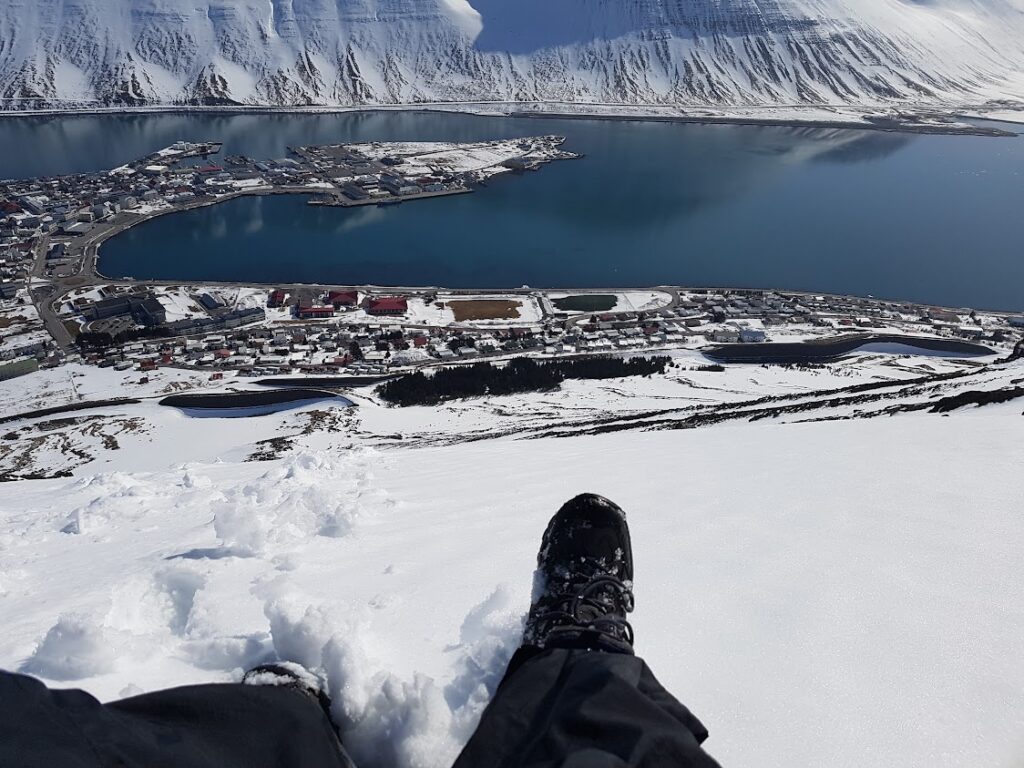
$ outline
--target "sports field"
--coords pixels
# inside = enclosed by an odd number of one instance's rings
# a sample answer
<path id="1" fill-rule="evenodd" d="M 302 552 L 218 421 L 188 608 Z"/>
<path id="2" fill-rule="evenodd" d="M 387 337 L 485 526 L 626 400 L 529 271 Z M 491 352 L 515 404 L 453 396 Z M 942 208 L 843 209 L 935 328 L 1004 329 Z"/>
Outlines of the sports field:
<path id="1" fill-rule="evenodd" d="M 514 319 L 520 317 L 521 302 L 510 300 L 464 300 L 462 301 L 451 301 L 447 304 L 452 311 L 456 321 L 486 320 L 497 319 Z"/>

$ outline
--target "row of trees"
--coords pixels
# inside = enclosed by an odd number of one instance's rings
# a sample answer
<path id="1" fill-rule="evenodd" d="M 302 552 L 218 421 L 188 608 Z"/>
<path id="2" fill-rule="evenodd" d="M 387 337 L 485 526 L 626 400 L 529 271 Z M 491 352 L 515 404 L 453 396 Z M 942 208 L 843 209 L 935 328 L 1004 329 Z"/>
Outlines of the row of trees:
<path id="1" fill-rule="evenodd" d="M 84 351 L 95 350 L 103 350 L 112 346 L 124 344 L 143 339 L 150 339 L 167 338 L 171 335 L 169 329 L 158 327 L 146 327 L 129 329 L 112 336 L 109 332 L 83 332 L 78 334 L 75 340 L 80 349 Z"/>
<path id="2" fill-rule="evenodd" d="M 556 389 L 565 379 L 602 379 L 662 373 L 671 359 L 667 357 L 637 358 L 626 359 L 609 357 L 559 361 L 539 361 L 528 358 L 517 358 L 502 367 L 481 361 L 472 365 L 441 369 L 429 376 L 419 371 L 388 382 L 381 386 L 379 393 L 385 401 L 399 406 L 430 405 L 456 399 L 488 395 L 503 395 L 532 391 L 546 391 Z"/>

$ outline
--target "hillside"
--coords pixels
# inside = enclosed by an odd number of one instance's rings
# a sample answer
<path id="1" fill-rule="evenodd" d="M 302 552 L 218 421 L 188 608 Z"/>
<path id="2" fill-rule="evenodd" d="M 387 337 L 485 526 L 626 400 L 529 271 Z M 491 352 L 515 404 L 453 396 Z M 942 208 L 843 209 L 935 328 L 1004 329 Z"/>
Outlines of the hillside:
<path id="1" fill-rule="evenodd" d="M 1024 98 L 1024 11 L 1019 0 L 718 0 L 563 0 L 559 2 L 482 0 L 153 0 L 1 0 L 0 5 L 0 103 L 9 108 L 56 106 L 208 104 L 349 106 L 488 101 L 663 105 L 717 107 L 761 105 L 908 105 L 945 107 Z"/>
<path id="2" fill-rule="evenodd" d="M 81 686 L 107 698 L 179 683 L 236 679 L 243 668 L 276 655 L 320 668 L 329 680 L 348 743 L 362 766 L 445 767 L 468 736 L 518 639 L 540 532 L 561 501 L 584 489 L 618 500 L 630 517 L 637 562 L 637 647 L 661 679 L 710 726 L 708 750 L 726 765 L 849 766 L 862 764 L 1013 767 L 1019 760 L 1024 667 L 1016 651 L 1022 631 L 1020 568 L 1024 398 L 997 402 L 1019 390 L 1024 364 L 864 353 L 818 369 L 735 366 L 703 371 L 699 355 L 682 352 L 663 376 L 567 382 L 558 391 L 451 402 L 436 407 L 387 408 L 368 390 L 353 392 L 354 409 L 315 405 L 250 419 L 197 418 L 149 399 L 189 386 L 188 372 L 160 371 L 143 385 L 136 375 L 66 366 L 0 385 L 0 414 L 85 398 L 132 396 L 143 402 L 4 423 L 0 471 L 71 472 L 71 477 L 5 482 L 0 500 L 0 666 L 29 671 L 59 686 Z"/>

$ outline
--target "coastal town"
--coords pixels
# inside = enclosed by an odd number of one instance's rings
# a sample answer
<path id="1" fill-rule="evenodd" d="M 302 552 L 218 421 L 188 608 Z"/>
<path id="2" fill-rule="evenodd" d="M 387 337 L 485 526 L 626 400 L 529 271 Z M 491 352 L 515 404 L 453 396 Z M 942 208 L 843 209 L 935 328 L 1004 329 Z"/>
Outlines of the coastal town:
<path id="1" fill-rule="evenodd" d="M 893 333 L 970 341 L 1010 352 L 1024 335 L 1024 317 L 865 299 L 751 290 L 686 290 L 679 288 L 604 292 L 519 290 L 493 294 L 432 290 L 389 292 L 356 287 L 181 285 L 112 284 L 72 290 L 53 308 L 57 319 L 76 342 L 65 348 L 46 332 L 27 291 L 16 283 L 0 303 L 4 346 L 0 347 L 0 380 L 72 360 L 122 370 L 152 371 L 165 366 L 209 371 L 211 382 L 230 377 L 289 374 L 381 376 L 429 367 L 524 356 L 543 358 L 644 353 L 722 345 L 808 340 L 852 333 Z"/>
<path id="2" fill-rule="evenodd" d="M 237 156 L 213 163 L 221 144 L 180 142 L 130 164 L 105 172 L 0 183 L 0 380 L 71 361 L 142 373 L 166 366 L 210 371 L 209 379 L 289 373 L 380 376 L 483 359 L 609 355 L 834 337 L 843 334 L 899 334 L 980 344 L 993 351 L 1012 350 L 1024 335 L 1024 318 L 1012 314 L 851 297 L 768 290 L 657 288 L 652 289 L 455 291 L 436 288 L 397 289 L 352 285 L 266 285 L 132 280 L 102 276 L 96 267 L 102 242 L 149 218 L 252 194 L 306 194 L 311 204 L 336 206 L 389 205 L 433 196 L 469 193 L 492 175 L 533 170 L 548 162 L 576 156 L 560 149 L 562 137 L 545 137 L 465 144 L 394 142 L 293 148 L 287 158 L 263 161 Z"/>

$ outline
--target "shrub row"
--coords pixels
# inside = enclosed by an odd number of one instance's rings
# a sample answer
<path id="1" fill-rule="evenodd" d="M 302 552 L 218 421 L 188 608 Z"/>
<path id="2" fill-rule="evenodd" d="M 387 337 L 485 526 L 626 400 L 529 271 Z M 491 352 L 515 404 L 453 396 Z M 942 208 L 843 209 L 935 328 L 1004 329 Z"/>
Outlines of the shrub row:
<path id="1" fill-rule="evenodd" d="M 470 365 L 442 369 L 429 376 L 421 372 L 416 372 L 388 382 L 381 386 L 379 393 L 385 401 L 399 406 L 430 405 L 450 400 L 487 395 L 504 395 L 524 392 L 554 390 L 566 379 L 602 379 L 662 373 L 671 359 L 667 357 L 637 357 L 629 359 L 606 357 L 574 360 L 539 361 L 529 358 L 517 358 L 502 366 L 481 362 Z"/>

